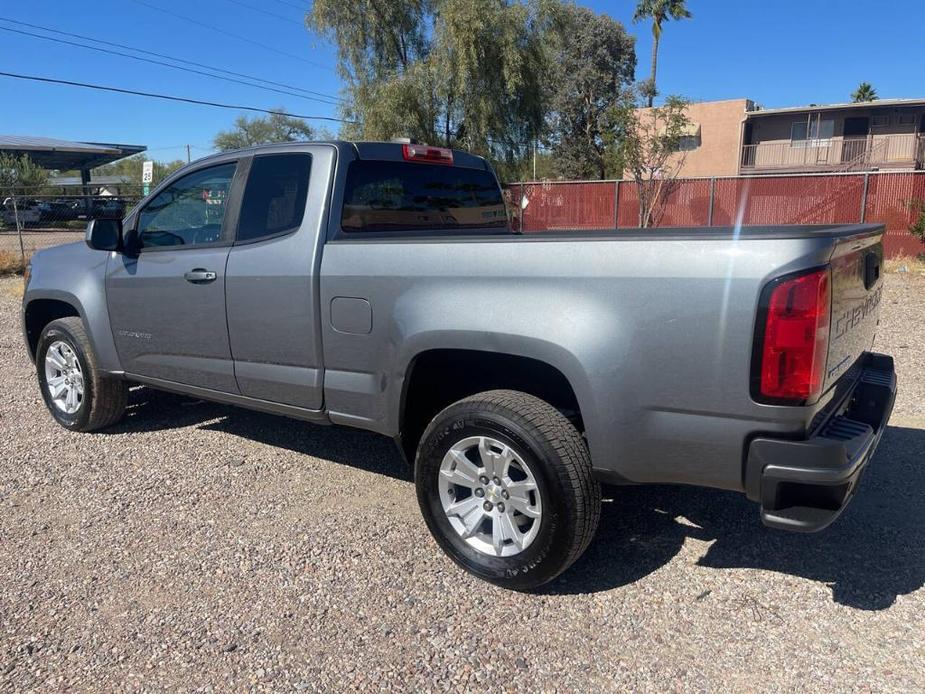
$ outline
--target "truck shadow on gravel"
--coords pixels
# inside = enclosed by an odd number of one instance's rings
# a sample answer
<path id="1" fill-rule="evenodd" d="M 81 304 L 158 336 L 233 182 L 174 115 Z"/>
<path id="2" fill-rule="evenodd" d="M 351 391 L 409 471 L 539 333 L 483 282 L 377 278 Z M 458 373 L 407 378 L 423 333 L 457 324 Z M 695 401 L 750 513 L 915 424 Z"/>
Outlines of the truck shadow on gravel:
<path id="1" fill-rule="evenodd" d="M 218 431 L 303 455 L 311 456 L 375 473 L 407 481 L 411 480 L 410 472 L 390 439 L 373 433 L 333 426 L 321 426 L 281 416 L 257 412 L 218 403 L 208 402 L 142 387 L 134 387 L 129 394 L 129 405 L 124 419 L 118 424 L 102 433 L 153 432 L 195 426 L 203 430 Z M 229 443 L 228 461 L 234 462 L 242 458 Z"/>
<path id="2" fill-rule="evenodd" d="M 736 493 L 694 488 L 665 486 L 606 488 L 601 524 L 595 541 L 576 565 L 548 587 L 551 593 L 586 593 L 612 589 L 632 583 L 666 564 L 678 554 L 687 537 L 713 543 L 696 564 L 714 569 L 753 568 L 774 571 L 829 584 L 834 602 L 866 611 L 889 608 L 899 596 L 913 592 L 925 585 L 925 465 L 921 464 L 925 443 L 925 429 L 889 427 L 862 481 L 858 494 L 841 517 L 827 529 L 811 536 L 766 529 L 759 520 L 757 506 Z M 709 577 L 705 577 L 704 588 L 709 590 Z"/>
<path id="3" fill-rule="evenodd" d="M 545 590 L 550 593 L 579 594 L 610 590 L 633 583 L 669 563 L 678 554 L 688 537 L 712 543 L 696 564 L 714 569 L 753 568 L 775 571 L 829 584 L 835 602 L 860 609 L 875 610 L 889 608 L 899 595 L 911 593 L 925 585 L 925 468 L 921 460 L 925 445 L 925 429 L 889 427 L 863 480 L 859 493 L 844 514 L 829 529 L 814 535 L 793 534 L 764 528 L 759 519 L 757 506 L 737 493 L 691 487 L 669 486 L 607 487 L 598 534 L 583 557 Z M 114 433 L 156 431 L 195 426 L 410 482 L 410 472 L 388 438 L 366 432 L 311 424 L 143 388 L 130 391 L 129 409 L 123 422 L 109 430 Z M 709 590 L 709 576 L 703 586 Z"/>

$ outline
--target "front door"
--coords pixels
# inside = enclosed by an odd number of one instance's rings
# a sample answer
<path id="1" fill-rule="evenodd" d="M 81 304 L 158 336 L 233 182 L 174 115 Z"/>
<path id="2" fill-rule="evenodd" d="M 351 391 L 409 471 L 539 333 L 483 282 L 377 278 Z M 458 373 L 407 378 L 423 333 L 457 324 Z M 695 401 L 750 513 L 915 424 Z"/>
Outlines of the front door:
<path id="1" fill-rule="evenodd" d="M 869 117 L 847 117 L 844 122 L 843 137 L 843 143 L 841 161 L 844 163 L 852 162 L 862 159 L 867 151 L 868 143 L 868 136 L 870 129 L 870 121 Z"/>
<path id="2" fill-rule="evenodd" d="M 225 313 L 225 268 L 230 246 L 230 220 L 225 211 L 233 205 L 231 192 L 236 168 L 235 161 L 199 169 L 176 180 L 150 200 L 137 215 L 134 236 L 139 252 L 110 258 L 107 270 L 107 298 L 113 334 L 122 365 L 126 373 L 232 393 L 237 392 Z"/>

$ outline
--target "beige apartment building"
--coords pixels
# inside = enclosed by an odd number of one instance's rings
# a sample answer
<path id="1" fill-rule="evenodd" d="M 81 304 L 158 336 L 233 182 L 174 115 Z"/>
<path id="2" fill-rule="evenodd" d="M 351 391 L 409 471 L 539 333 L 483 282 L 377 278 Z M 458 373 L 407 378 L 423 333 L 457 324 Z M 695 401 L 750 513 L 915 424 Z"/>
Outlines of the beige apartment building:
<path id="1" fill-rule="evenodd" d="M 916 170 L 925 167 L 925 99 L 887 99 L 871 102 L 770 109 L 763 109 L 747 98 L 690 104 L 686 113 L 691 122 L 682 144 L 680 177 L 689 177 L 792 173 L 896 170 Z"/>
<path id="2" fill-rule="evenodd" d="M 681 177 L 693 177 L 733 175 L 738 174 L 743 127 L 747 113 L 755 107 L 750 99 L 742 99 L 691 103 L 685 111 L 690 123 L 682 140 L 679 156 L 682 160 Z M 648 109 L 640 109 L 639 114 L 643 119 Z"/>
<path id="3" fill-rule="evenodd" d="M 743 141 L 740 173 L 771 173 L 821 171 L 915 170 L 922 167 L 925 137 L 925 99 L 904 99 L 793 108 L 754 110 L 747 113 L 743 128 Z"/>

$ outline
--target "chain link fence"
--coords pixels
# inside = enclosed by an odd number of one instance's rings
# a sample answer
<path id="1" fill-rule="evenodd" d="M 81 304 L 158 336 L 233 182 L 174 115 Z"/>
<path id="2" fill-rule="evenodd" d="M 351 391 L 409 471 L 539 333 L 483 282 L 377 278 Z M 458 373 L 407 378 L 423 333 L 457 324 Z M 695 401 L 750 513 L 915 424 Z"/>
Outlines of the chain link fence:
<path id="1" fill-rule="evenodd" d="M 21 194 L 0 196 L 0 273 L 19 272 L 34 252 L 43 248 L 82 240 L 88 220 L 100 218 L 122 218 L 141 198 L 142 190 L 120 191 L 109 194 L 86 195 L 64 194 L 45 194 L 37 195 Z"/>

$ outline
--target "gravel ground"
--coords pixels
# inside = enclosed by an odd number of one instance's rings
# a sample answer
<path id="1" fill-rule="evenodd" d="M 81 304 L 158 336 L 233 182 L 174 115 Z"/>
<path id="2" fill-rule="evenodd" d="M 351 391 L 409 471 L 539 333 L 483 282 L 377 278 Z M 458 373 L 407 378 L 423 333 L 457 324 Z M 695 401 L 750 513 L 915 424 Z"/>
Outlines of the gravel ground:
<path id="1" fill-rule="evenodd" d="M 19 335 L 15 278 L 0 283 L 0 689 L 342 689 L 699 690 L 715 689 L 912 691 L 925 689 L 925 496 L 925 357 L 925 277 L 890 275 L 878 347 L 897 356 L 902 389 L 894 418 L 857 499 L 838 523 L 820 535 L 798 536 L 763 529 L 754 506 L 737 494 L 687 488 L 643 487 L 608 490 L 598 539 L 576 566 L 539 596 L 507 592 L 466 576 L 439 552 L 420 519 L 411 484 L 388 440 L 360 432 L 313 426 L 137 388 L 126 420 L 107 434 L 68 435 L 46 415 Z"/>
<path id="2" fill-rule="evenodd" d="M 23 232 L 23 246 L 27 256 L 37 250 L 44 248 L 82 240 L 84 236 L 84 230 L 42 230 L 30 229 Z M 0 252 L 4 251 L 18 255 L 20 251 L 20 241 L 16 232 L 5 229 L 0 231 Z"/>

